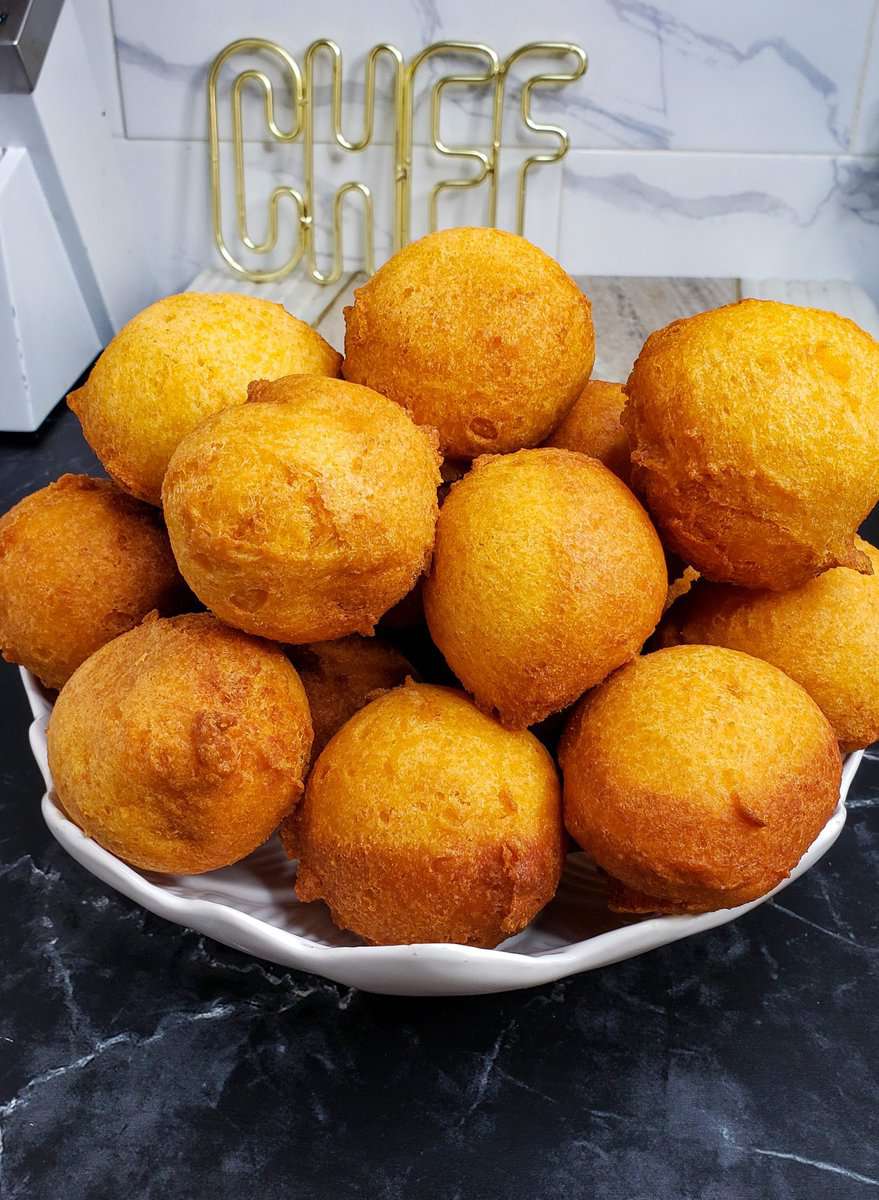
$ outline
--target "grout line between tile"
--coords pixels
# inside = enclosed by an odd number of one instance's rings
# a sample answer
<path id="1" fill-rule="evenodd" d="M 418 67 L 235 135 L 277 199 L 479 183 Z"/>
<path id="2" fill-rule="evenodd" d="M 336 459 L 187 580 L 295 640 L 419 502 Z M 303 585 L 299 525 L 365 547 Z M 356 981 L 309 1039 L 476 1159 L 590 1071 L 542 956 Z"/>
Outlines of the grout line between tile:
<path id="1" fill-rule="evenodd" d="M 853 108 L 848 147 L 850 154 L 857 140 L 862 115 L 864 94 L 870 62 L 872 55 L 874 34 L 879 13 L 879 0 L 875 0 L 867 29 L 865 43 L 865 50 L 859 75 L 858 85 Z"/>
<path id="2" fill-rule="evenodd" d="M 635 156 L 656 159 L 677 157 L 700 158 L 708 157 L 734 159 L 740 158 L 782 160 L 803 158 L 808 159 L 833 160 L 854 158 L 865 159 L 879 159 L 879 149 L 868 153 L 852 153 L 846 150 L 834 151 L 768 151 L 689 149 L 659 149 L 636 147 L 629 148 L 579 147 L 572 145 L 568 156 L 575 154 L 623 158 Z"/>
<path id="3" fill-rule="evenodd" d="M 739 158 L 783 160 L 790 159 L 844 160 L 855 159 L 879 162 L 879 149 L 870 152 L 830 151 L 799 152 L 795 151 L 764 151 L 692 149 L 664 149 L 660 150 L 637 147 L 627 148 L 578 147 L 572 146 L 567 157 L 576 154 L 624 158 L 633 156 L 658 159 L 663 157 L 718 158 Z M 128 137 L 114 134 L 115 139 L 142 144 L 181 144 L 193 146 L 207 144 L 207 138 Z M 248 145 L 274 145 L 273 141 L 245 140 Z M 316 146 L 333 147 L 335 143 L 315 141 Z M 222 145 L 232 144 L 222 139 Z M 528 149 L 514 146 L 508 149 Z M 123 123 L 125 118 L 123 105 Z"/>
<path id="4" fill-rule="evenodd" d="M 105 0 L 110 26 L 112 41 L 112 47 L 119 109 L 123 131 L 123 140 L 134 141 L 128 134 L 127 114 L 124 95 L 117 42 L 117 35 L 115 25 L 115 19 L 112 0 Z"/>

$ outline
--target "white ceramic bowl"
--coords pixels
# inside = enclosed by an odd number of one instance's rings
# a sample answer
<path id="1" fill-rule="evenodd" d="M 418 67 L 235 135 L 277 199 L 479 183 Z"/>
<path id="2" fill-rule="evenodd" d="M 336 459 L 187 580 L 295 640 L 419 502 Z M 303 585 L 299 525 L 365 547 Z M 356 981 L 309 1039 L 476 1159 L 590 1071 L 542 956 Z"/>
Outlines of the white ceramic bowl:
<path id="1" fill-rule="evenodd" d="M 98 878 L 150 911 L 180 925 L 192 928 L 240 951 L 288 967 L 305 970 L 366 991 L 400 995 L 460 995 L 492 993 L 527 988 L 620 961 L 736 919 L 807 871 L 834 843 L 845 823 L 845 798 L 863 753 L 849 755 L 843 771 L 840 800 L 835 812 L 786 881 L 761 899 L 733 908 L 704 914 L 630 920 L 607 911 L 602 878 L 582 852 L 569 855 L 558 895 L 527 929 L 493 950 L 443 944 L 368 947 L 352 935 L 335 928 L 323 903 L 298 903 L 292 890 L 297 865 L 287 859 L 276 837 L 237 865 L 198 876 L 173 876 L 135 870 L 99 846 L 63 815 L 55 802 L 47 760 L 46 730 L 51 704 L 37 680 L 23 669 L 22 676 L 34 717 L 29 740 L 47 787 L 42 803 L 43 816 L 52 834 L 71 856 Z"/>

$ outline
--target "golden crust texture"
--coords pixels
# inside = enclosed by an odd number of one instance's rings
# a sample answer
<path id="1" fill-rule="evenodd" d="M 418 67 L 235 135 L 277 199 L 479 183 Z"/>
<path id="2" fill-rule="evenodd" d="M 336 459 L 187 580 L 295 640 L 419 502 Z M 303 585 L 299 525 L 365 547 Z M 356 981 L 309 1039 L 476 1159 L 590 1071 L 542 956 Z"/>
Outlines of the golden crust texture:
<path id="1" fill-rule="evenodd" d="M 597 460 L 565 450 L 542 448 L 478 460 L 469 474 L 453 488 L 441 510 L 431 572 L 424 587 L 425 610 L 431 635 L 453 671 L 480 705 L 510 727 L 519 728 L 535 723 L 566 706 L 638 652 L 660 618 L 667 589 L 667 573 L 661 544 L 649 519 L 631 492 Z"/>
<path id="2" fill-rule="evenodd" d="M 59 696 L 48 725 L 49 762 L 59 800 L 68 816 L 103 847 L 139 868 L 181 874 L 202 873 L 240 860 L 268 838 L 300 798 L 312 740 L 308 704 L 298 674 L 280 649 L 228 628 L 206 613 L 167 619 L 151 618 L 96 652 L 72 677 Z"/>
<path id="3" fill-rule="evenodd" d="M 700 582 L 670 610 L 661 629 L 662 644 L 699 643 L 723 646 L 769 661 L 799 683 L 825 713 L 845 751 L 864 747 L 879 739 L 879 550 L 858 538 L 855 546 L 871 560 L 875 574 L 864 575 L 847 568 L 834 568 L 798 587 L 782 593 L 741 589 L 728 585 Z"/>
<path id="4" fill-rule="evenodd" d="M 113 338 L 96 363 L 85 385 L 68 397 L 68 403 L 79 418 L 86 438 L 110 475 L 125 491 L 158 506 L 165 468 L 178 442 L 205 418 L 232 405 L 245 403 L 248 383 L 257 378 L 275 379 L 292 373 L 338 376 L 341 358 L 309 325 L 287 313 L 283 306 L 243 294 L 184 293 L 163 298 L 138 314 Z"/>
<path id="5" fill-rule="evenodd" d="M 23 499 L 0 519 L 0 645 L 4 659 L 24 665 L 49 687 L 60 688 L 87 657 L 105 643 L 134 627 L 154 608 L 165 615 L 178 610 L 186 593 L 158 512 L 122 492 L 110 481 L 81 475 L 68 475 Z"/>
<path id="6" fill-rule="evenodd" d="M 368 638 L 352 635 L 341 639 L 290 648 L 289 655 L 300 677 L 308 698 L 314 732 L 312 757 L 316 758 L 333 735 L 355 713 L 380 694 L 402 684 L 414 671 L 407 659 L 391 645 L 379 638 Z"/>
<path id="7" fill-rule="evenodd" d="M 281 833 L 289 853 L 300 859 L 296 890 L 300 900 L 326 900 L 335 922 L 375 944 L 451 942 L 490 947 L 522 929 L 554 895 L 562 869 L 563 845 L 558 778 L 551 758 L 532 734 L 505 731 L 459 691 L 409 682 L 363 707 L 331 740 L 313 767 L 302 806 Z"/>
<path id="8" fill-rule="evenodd" d="M 632 446 L 633 479 L 671 548 L 710 580 L 782 591 L 839 564 L 869 572 L 869 560 L 854 548 L 853 533 L 879 497 L 879 346 L 866 332 L 836 314 L 767 301 L 748 300 L 673 323 L 648 337 L 625 388 L 629 399 L 622 418 Z"/>
<path id="9" fill-rule="evenodd" d="M 429 562 L 437 513 L 438 457 L 430 433 L 415 426 L 405 412 L 380 394 L 340 380 L 297 376 L 250 386 L 251 402 L 215 415 L 182 440 L 172 458 L 163 486 L 163 503 L 171 541 L 180 569 L 193 591 L 218 617 L 247 632 L 294 644 L 328 640 L 354 633 L 370 634 L 378 618 L 409 591 Z"/>
<path id="10" fill-rule="evenodd" d="M 769 664 L 736 651 L 708 646 L 684 646 L 661 650 L 633 661 L 579 703 L 563 736 L 560 757 L 564 778 L 564 820 L 571 835 L 619 885 L 613 903 L 630 911 L 695 912 L 732 907 L 763 895 L 786 877 L 833 813 L 839 794 L 841 759 L 832 728 L 800 685 Z"/>
<path id="11" fill-rule="evenodd" d="M 566 415 L 545 442 L 546 446 L 575 451 L 598 459 L 625 483 L 629 484 L 631 471 L 629 440 L 620 420 L 626 399 L 622 384 L 598 380 L 590 380 Z"/>
<path id="12" fill-rule="evenodd" d="M 346 309 L 344 377 L 385 394 L 406 408 L 418 423 L 436 427 L 444 455 L 469 459 L 487 452 L 507 452 L 542 442 L 583 389 L 594 363 L 594 334 L 589 301 L 556 261 L 519 236 L 489 228 L 457 228 L 436 232 L 414 242 L 390 259 L 355 295 L 354 306 Z"/>

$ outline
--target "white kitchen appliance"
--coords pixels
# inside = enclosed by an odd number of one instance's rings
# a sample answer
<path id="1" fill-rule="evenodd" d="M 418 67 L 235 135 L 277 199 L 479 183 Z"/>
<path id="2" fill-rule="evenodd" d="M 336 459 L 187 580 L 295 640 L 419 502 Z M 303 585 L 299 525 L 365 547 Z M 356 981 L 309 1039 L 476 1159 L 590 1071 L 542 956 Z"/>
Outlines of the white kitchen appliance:
<path id="1" fill-rule="evenodd" d="M 107 115 L 103 110 L 74 8 L 60 0 L 0 0 L 0 430 L 33 431 L 118 328 L 135 312 L 157 296 L 144 239 L 140 234 L 127 184 L 119 165 Z"/>

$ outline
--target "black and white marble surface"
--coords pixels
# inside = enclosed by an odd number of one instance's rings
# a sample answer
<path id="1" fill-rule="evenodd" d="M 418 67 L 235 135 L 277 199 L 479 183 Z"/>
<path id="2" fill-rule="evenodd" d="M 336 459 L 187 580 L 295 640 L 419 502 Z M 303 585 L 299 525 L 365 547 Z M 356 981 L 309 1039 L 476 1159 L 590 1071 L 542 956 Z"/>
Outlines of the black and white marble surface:
<path id="1" fill-rule="evenodd" d="M 879 754 L 865 761 L 850 795 L 847 827 L 827 858 L 786 892 L 732 925 L 601 971 L 528 992 L 469 999 L 393 999 L 369 995 L 258 962 L 145 913 L 86 873 L 52 841 L 39 816 L 41 784 L 26 743 L 29 715 L 15 668 L 0 668 L 0 1167 L 0 1200 L 220 1200 L 256 1196 L 264 1200 L 550 1200 L 568 1196 L 620 1200 L 853 1200 L 879 1189 L 877 870 L 879 866 Z M 0 437 L 0 510 L 65 470 L 91 471 L 96 466 L 70 413 L 56 412 L 39 434 Z"/>

